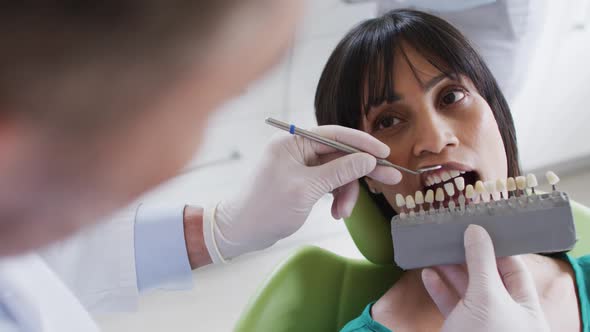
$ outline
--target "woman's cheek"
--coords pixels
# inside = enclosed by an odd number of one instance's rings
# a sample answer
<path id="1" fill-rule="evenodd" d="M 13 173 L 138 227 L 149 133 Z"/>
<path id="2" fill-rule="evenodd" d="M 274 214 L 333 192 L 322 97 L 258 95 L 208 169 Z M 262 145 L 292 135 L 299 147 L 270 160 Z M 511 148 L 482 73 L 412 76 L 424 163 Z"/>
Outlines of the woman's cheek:
<path id="1" fill-rule="evenodd" d="M 473 141 L 477 143 L 474 146 L 478 151 L 483 162 L 482 166 L 488 170 L 491 179 L 503 178 L 507 176 L 507 159 L 503 141 L 497 122 L 488 104 L 484 102 L 482 112 L 476 112 L 480 115 L 478 121 L 473 121 L 468 133 L 473 136 Z"/>

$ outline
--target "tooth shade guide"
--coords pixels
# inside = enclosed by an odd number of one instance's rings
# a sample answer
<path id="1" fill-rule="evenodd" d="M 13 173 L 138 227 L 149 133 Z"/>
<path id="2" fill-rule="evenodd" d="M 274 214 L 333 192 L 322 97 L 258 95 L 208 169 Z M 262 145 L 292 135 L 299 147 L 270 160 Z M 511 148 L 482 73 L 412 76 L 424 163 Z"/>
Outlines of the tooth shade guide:
<path id="1" fill-rule="evenodd" d="M 399 208 L 403 208 L 406 204 L 406 202 L 402 194 L 398 193 L 397 195 L 396 193 L 396 204 Z"/>
<path id="2" fill-rule="evenodd" d="M 469 184 L 466 188 L 465 191 L 465 195 L 467 199 L 473 199 L 475 196 L 475 191 L 473 185 Z"/>
<path id="3" fill-rule="evenodd" d="M 491 194 L 493 200 L 498 201 L 503 199 L 503 195 L 502 192 L 501 192 L 496 191 Z"/>
<path id="4" fill-rule="evenodd" d="M 443 188 L 439 188 L 441 187 L 437 188 L 435 195 L 435 200 L 439 202 L 445 201 L 444 200 L 444 193 Z"/>
<path id="5" fill-rule="evenodd" d="M 439 209 L 441 209 L 443 208 L 444 194 L 444 190 L 440 187 L 436 189 L 435 194 L 435 201 L 439 203 L 438 205 Z"/>
<path id="6" fill-rule="evenodd" d="M 532 199 L 525 197 L 510 200 L 504 204 L 493 202 L 467 206 L 465 211 L 460 210 L 458 198 L 454 200 L 455 210 L 450 200 L 448 207 L 424 216 L 419 216 L 403 221 L 395 222 L 396 216 L 391 225 L 391 232 L 396 254 L 395 260 L 398 266 L 408 269 L 444 264 L 459 264 L 464 262 L 463 233 L 468 224 L 476 224 L 497 229 L 499 239 L 505 240 L 503 244 L 495 241 L 494 246 L 498 246 L 503 255 L 519 255 L 529 252 L 552 252 L 568 250 L 574 246 L 576 239 L 574 224 L 567 194 L 560 192 L 550 193 L 538 193 L 538 198 Z M 534 232 L 536 228 L 546 231 L 531 237 L 531 228 Z M 432 260 L 432 252 L 445 256 L 435 261 Z M 449 246 L 448 239 L 453 239 L 453 244 Z"/>
<path id="7" fill-rule="evenodd" d="M 455 185 L 460 193 L 465 189 L 465 181 L 463 177 L 455 177 L 454 180 Z"/>
<path id="8" fill-rule="evenodd" d="M 486 192 L 490 194 L 494 193 L 496 190 L 496 185 L 494 181 L 485 181 L 484 184 Z"/>
<path id="9" fill-rule="evenodd" d="M 506 189 L 511 192 L 516 190 L 517 189 L 515 179 L 513 177 L 509 177 L 506 182 Z"/>
<path id="10" fill-rule="evenodd" d="M 515 197 L 514 193 L 519 194 L 518 189 L 510 191 L 508 179 L 492 180 L 496 186 L 494 194 L 500 196 L 500 201 L 482 202 L 479 197 L 474 202 L 467 197 L 474 197 L 475 189 L 470 176 L 463 192 L 459 191 L 453 196 L 448 197 L 443 184 L 434 187 L 443 189 L 444 201 L 440 202 L 441 195 L 440 190 L 432 190 L 429 196 L 435 196 L 436 203 L 423 207 L 430 208 L 425 211 L 415 203 L 426 196 L 427 190 L 415 192 L 413 196 L 414 205 L 411 198 L 405 198 L 405 210 L 393 218 L 391 223 L 392 233 L 395 243 L 405 242 L 403 250 L 423 245 L 424 239 L 442 239 L 429 247 L 423 253 L 431 252 L 434 250 L 443 252 L 447 249 L 441 249 L 440 244 L 444 244 L 447 238 L 457 237 L 455 247 L 460 248 L 462 244 L 459 232 L 451 231 L 447 232 L 448 229 L 463 228 L 470 224 L 479 224 L 485 227 L 495 227 L 500 222 L 505 233 L 505 238 L 513 239 L 510 223 L 522 221 L 530 223 L 533 227 L 542 222 L 542 229 L 546 229 L 547 220 L 550 224 L 563 219 L 553 213 L 559 210 L 562 215 L 567 214 L 563 210 L 571 217 L 571 208 L 563 203 L 569 203 L 567 194 L 559 191 L 544 193 L 537 192 L 536 195 Z M 548 243 L 554 240 L 554 234 L 561 234 L 551 225 L 553 231 L 542 241 Z M 515 226 L 527 240 L 534 242 L 537 236 L 531 238 L 521 226 Z M 541 179 L 544 191 L 550 186 Z M 562 249 L 566 247 L 560 245 L 549 247 Z M 415 232 L 411 235 L 398 236 L 407 232 Z M 513 177 L 512 184 L 517 185 Z M 526 251 L 514 253 L 521 254 Z M 411 262 L 413 258 L 405 261 Z M 524 217 L 520 217 L 521 212 Z"/>
<path id="11" fill-rule="evenodd" d="M 531 190 L 531 192 L 534 196 L 535 192 L 535 188 L 538 184 L 538 182 L 535 175 L 531 173 L 529 174 L 527 174 L 526 180 L 526 184 Z"/>
<path id="12" fill-rule="evenodd" d="M 528 173 L 526 179 L 527 179 L 526 184 L 528 187 L 533 188 L 537 186 L 538 184 L 538 182 L 535 175 L 531 173 Z"/>
<path id="13" fill-rule="evenodd" d="M 453 197 L 455 193 L 454 187 L 453 183 L 449 182 L 450 183 L 445 183 L 444 187 L 445 191 L 449 197 Z"/>
<path id="14" fill-rule="evenodd" d="M 408 195 L 406 198 L 406 205 L 408 209 L 412 210 L 416 207 L 414 199 L 411 195 Z"/>
<path id="15" fill-rule="evenodd" d="M 430 211 L 434 208 L 433 204 L 434 200 L 434 193 L 432 189 L 428 189 L 425 195 L 424 200 L 425 202 L 429 204 L 428 209 Z"/>
<path id="16" fill-rule="evenodd" d="M 423 204 L 424 204 L 424 197 L 422 192 L 420 191 L 416 191 L 415 196 L 415 203 L 420 205 Z"/>
<path id="17" fill-rule="evenodd" d="M 455 208 L 455 202 L 452 200 L 450 200 L 448 204 L 448 207 L 450 211 L 453 211 Z"/>
<path id="18" fill-rule="evenodd" d="M 524 190 L 526 187 L 526 178 L 523 176 L 517 176 L 515 179 L 516 185 L 518 190 Z"/>
<path id="19" fill-rule="evenodd" d="M 458 198 L 458 200 L 461 212 L 462 211 L 464 211 L 465 207 L 465 203 L 466 201 L 465 196 L 461 195 Z"/>
<path id="20" fill-rule="evenodd" d="M 496 190 L 502 195 L 503 192 L 506 191 L 506 180 L 504 179 L 500 179 L 496 180 Z"/>
<path id="21" fill-rule="evenodd" d="M 552 187 L 552 191 L 556 191 L 556 185 L 560 180 L 558 176 L 552 171 L 547 171 L 546 174 L 546 178 L 548 182 Z"/>
<path id="22" fill-rule="evenodd" d="M 415 200 L 415 202 L 419 207 L 420 212 L 423 213 L 424 209 L 423 207 L 424 201 L 424 196 L 422 192 L 418 190 L 415 194 L 414 196 Z"/>
<path id="23" fill-rule="evenodd" d="M 508 198 L 511 196 L 516 196 L 517 193 L 516 192 L 517 189 L 515 180 L 513 177 L 509 177 L 507 180 L 506 185 L 508 192 L 508 194 L 506 198 Z"/>
<path id="24" fill-rule="evenodd" d="M 479 179 L 476 183 L 474 188 L 476 193 L 481 195 L 482 194 L 486 192 L 485 187 L 482 181 L 480 180 Z"/>
<path id="25" fill-rule="evenodd" d="M 434 191 L 432 189 L 428 189 L 425 196 L 424 201 L 430 204 L 432 204 L 434 201 Z"/>
<path id="26" fill-rule="evenodd" d="M 526 177 L 524 176 L 519 176 L 515 177 L 515 180 L 517 188 L 517 196 L 526 195 Z"/>

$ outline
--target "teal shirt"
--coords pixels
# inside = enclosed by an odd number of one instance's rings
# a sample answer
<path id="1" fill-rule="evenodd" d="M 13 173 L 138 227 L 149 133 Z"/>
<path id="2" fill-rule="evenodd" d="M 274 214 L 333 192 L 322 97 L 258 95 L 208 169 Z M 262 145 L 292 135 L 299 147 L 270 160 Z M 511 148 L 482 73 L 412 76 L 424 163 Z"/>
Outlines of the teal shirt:
<path id="1" fill-rule="evenodd" d="M 568 255 L 564 255 L 563 259 L 571 264 L 574 273 L 578 296 L 580 314 L 582 325 L 582 332 L 590 332 L 590 254 L 576 259 Z M 391 330 L 372 319 L 371 314 L 371 308 L 374 303 L 370 303 L 364 310 L 361 315 L 344 326 L 341 332 L 392 332 Z"/>

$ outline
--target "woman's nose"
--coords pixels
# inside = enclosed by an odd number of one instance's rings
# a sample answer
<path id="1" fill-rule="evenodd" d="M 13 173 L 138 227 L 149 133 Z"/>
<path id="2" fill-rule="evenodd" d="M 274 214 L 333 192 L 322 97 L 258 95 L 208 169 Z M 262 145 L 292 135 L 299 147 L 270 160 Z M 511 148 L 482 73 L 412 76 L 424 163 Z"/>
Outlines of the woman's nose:
<path id="1" fill-rule="evenodd" d="M 447 148 L 458 146 L 459 140 L 449 119 L 445 119 L 444 116 L 435 113 L 426 115 L 417 121 L 415 135 L 415 143 L 413 149 L 414 156 L 421 156 L 427 154 L 440 154 Z"/>

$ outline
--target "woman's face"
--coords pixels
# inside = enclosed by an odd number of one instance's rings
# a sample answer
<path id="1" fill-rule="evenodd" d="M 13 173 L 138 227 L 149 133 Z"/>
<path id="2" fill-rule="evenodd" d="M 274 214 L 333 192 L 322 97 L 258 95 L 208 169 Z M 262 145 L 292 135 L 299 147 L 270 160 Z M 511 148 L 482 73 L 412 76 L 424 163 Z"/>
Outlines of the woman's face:
<path id="1" fill-rule="evenodd" d="M 391 151 L 388 161 L 412 169 L 435 165 L 443 165 L 441 169 L 419 175 L 404 173 L 402 181 L 396 185 L 384 185 L 368 178 L 368 183 L 372 190 L 383 193 L 390 204 L 397 210 L 394 197 L 397 193 L 414 196 L 415 192 L 442 187 L 445 182 L 441 179 L 456 175 L 461 171 L 466 184 L 474 184 L 476 180 L 484 181 L 507 177 L 507 157 L 497 123 L 489 105 L 476 90 L 472 82 L 464 76 L 454 79 L 443 74 L 411 47 L 404 46 L 404 50 L 415 71 L 410 66 L 403 56 L 398 53 L 394 65 L 394 84 L 397 100 L 370 108 L 362 119 L 361 128 L 388 145 Z"/>

